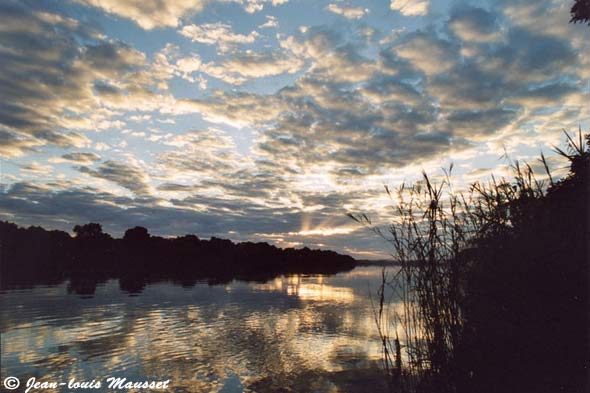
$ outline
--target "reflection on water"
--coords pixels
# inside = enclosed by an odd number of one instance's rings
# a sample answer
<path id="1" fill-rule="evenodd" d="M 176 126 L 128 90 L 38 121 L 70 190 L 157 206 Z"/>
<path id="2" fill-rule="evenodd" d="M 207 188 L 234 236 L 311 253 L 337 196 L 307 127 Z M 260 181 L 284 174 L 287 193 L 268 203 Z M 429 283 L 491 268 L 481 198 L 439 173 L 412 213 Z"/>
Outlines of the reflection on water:
<path id="1" fill-rule="evenodd" d="M 338 387 L 322 374 L 374 368 L 382 354 L 369 296 L 369 287 L 375 292 L 380 280 L 380 267 L 359 267 L 352 271 L 331 276 L 292 276 L 279 278 L 263 284 L 236 282 L 223 286 L 199 284 L 189 289 L 168 283 L 151 284 L 138 296 L 130 296 L 120 290 L 117 281 L 110 281 L 97 288 L 95 296 L 89 298 L 68 294 L 67 285 L 3 292 L 0 298 L 0 320 L 2 377 L 13 375 L 25 380 L 32 376 L 45 380 L 67 381 L 71 378 L 78 380 L 104 380 L 109 376 L 121 376 L 132 380 L 169 379 L 173 391 L 231 392 L 273 390 L 278 386 L 294 388 L 303 375 L 307 381 L 312 374 L 317 380 L 313 390 L 339 391 Z"/>

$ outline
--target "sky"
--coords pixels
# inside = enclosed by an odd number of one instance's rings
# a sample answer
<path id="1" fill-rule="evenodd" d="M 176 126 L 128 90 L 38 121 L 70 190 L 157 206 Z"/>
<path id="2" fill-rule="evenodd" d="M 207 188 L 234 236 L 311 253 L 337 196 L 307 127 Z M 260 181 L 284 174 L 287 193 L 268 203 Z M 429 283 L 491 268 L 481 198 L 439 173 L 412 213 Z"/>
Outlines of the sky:
<path id="1" fill-rule="evenodd" d="M 193 233 L 203 238 L 214 236 L 240 241 L 265 241 L 283 247 L 304 247 L 331 249 L 360 258 L 384 258 L 392 251 L 387 243 L 346 216 L 346 212 L 365 213 L 379 225 L 390 223 L 392 202 L 383 189 L 419 179 L 422 169 L 435 176 L 452 163 L 458 188 L 477 180 L 507 173 L 507 159 L 529 161 L 537 168 L 539 152 L 545 151 L 556 174 L 564 173 L 564 165 L 550 149 L 564 144 L 563 131 L 590 128 L 590 27 L 570 24 L 569 1 L 461 1 L 398 0 L 384 1 L 228 0 L 105 0 L 21 1 L 3 0 L 0 5 L 0 218 L 25 226 L 34 225 L 69 231 L 77 224 L 100 222 L 104 230 L 118 237 L 129 227 L 144 226 L 154 235 L 170 236 Z"/>

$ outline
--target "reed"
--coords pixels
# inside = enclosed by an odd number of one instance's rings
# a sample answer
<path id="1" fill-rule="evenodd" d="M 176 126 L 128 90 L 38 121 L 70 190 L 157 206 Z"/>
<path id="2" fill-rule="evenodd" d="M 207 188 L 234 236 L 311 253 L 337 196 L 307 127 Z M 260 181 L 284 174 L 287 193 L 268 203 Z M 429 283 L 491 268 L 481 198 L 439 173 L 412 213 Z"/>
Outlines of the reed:
<path id="1" fill-rule="evenodd" d="M 478 270 L 486 258 L 482 251 L 489 251 L 485 244 L 499 244 L 533 223 L 540 211 L 546 195 L 564 182 L 554 182 L 545 156 L 541 155 L 541 162 L 546 172 L 547 180 L 539 181 L 530 165 L 511 161 L 512 175 L 511 180 L 493 177 L 489 182 L 475 182 L 464 192 L 457 192 L 453 189 L 452 166 L 445 170 L 442 179 L 436 182 L 424 171 L 420 181 L 410 185 L 403 184 L 394 190 L 384 187 L 393 202 L 394 222 L 385 229 L 375 225 L 366 214 L 349 214 L 350 218 L 368 227 L 392 245 L 394 262 L 401 267 L 397 273 L 389 276 L 384 268 L 381 285 L 377 292 L 378 303 L 375 307 L 375 318 L 383 348 L 383 363 L 392 380 L 392 390 L 399 392 L 456 392 L 471 377 L 458 364 L 465 361 L 463 354 L 466 343 L 466 313 L 473 272 Z M 581 129 L 577 141 L 567 133 L 567 150 L 555 150 L 570 161 L 572 174 L 581 160 L 587 164 L 590 156 L 590 139 L 584 144 Z M 387 287 L 402 301 L 398 307 L 391 307 L 384 296 Z"/>

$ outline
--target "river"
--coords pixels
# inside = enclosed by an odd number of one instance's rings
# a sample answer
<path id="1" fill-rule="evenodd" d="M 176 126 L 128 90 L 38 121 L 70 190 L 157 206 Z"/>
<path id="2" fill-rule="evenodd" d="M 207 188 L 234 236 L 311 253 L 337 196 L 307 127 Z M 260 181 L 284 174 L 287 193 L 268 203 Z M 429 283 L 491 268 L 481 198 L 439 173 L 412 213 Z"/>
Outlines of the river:
<path id="1" fill-rule="evenodd" d="M 183 392 L 313 391 L 322 392 L 366 391 L 369 382 L 377 392 L 383 377 L 379 369 L 381 350 L 370 293 L 374 299 L 381 277 L 381 266 L 361 266 L 351 271 L 330 276 L 287 276 L 263 283 L 233 281 L 226 285 L 209 286 L 206 282 L 186 287 L 167 282 L 148 284 L 140 294 L 130 294 L 120 289 L 118 281 L 112 280 L 98 286 L 93 296 L 81 296 L 68 291 L 67 283 L 24 290 L 9 290 L 0 293 L 1 375 L 19 378 L 22 388 L 31 376 L 40 381 L 103 381 L 102 387 L 91 391 L 108 391 L 105 381 L 109 377 L 118 377 L 133 381 L 170 380 L 168 391 Z M 60 386 L 61 391 L 71 391 L 65 386 Z"/>

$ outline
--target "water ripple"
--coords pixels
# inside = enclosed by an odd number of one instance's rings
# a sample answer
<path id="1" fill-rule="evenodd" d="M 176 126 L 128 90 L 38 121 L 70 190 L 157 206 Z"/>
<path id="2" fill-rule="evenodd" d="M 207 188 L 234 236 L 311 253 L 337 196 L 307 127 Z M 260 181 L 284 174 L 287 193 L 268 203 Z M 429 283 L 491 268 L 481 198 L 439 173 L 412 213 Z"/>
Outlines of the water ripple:
<path id="1" fill-rule="evenodd" d="M 212 287 L 200 282 L 190 289 L 167 283 L 149 284 L 139 296 L 130 296 L 120 290 L 116 280 L 101 284 L 92 298 L 69 294 L 66 285 L 0 292 L 0 318 L 2 374 L 28 377 L 34 375 L 49 379 L 68 379 L 75 376 L 79 380 L 103 379 L 109 376 L 123 376 L 129 379 L 171 379 L 175 391 L 214 391 L 235 392 L 248 391 L 248 386 L 265 386 L 272 391 L 272 385 L 295 383 L 301 375 L 314 375 L 321 380 L 322 373 L 370 367 L 381 356 L 367 290 L 368 284 L 377 285 L 381 269 L 364 268 L 334 276 L 282 277 L 264 284 L 235 282 L 225 286 Z M 328 391 L 333 388 L 327 378 L 317 389 Z"/>

